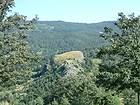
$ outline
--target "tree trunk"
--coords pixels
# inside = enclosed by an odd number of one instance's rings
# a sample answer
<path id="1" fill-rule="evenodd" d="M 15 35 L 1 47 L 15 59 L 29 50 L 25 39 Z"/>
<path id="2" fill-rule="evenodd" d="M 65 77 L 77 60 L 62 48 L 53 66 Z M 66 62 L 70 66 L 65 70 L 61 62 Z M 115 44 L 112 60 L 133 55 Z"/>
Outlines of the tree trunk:
<path id="1" fill-rule="evenodd" d="M 137 94 L 138 94 L 138 105 L 140 105 L 140 97 L 139 90 Z"/>

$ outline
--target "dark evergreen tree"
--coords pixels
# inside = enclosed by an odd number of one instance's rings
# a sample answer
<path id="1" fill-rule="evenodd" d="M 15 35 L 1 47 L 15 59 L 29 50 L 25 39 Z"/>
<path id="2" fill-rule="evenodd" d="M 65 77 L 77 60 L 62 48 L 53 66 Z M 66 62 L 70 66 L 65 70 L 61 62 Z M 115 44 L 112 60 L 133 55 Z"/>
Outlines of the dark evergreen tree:
<path id="1" fill-rule="evenodd" d="M 16 89 L 20 87 L 24 87 L 23 88 L 26 86 L 25 84 L 31 81 L 32 71 L 38 64 L 39 58 L 38 54 L 31 51 L 29 45 L 28 47 L 27 35 L 26 31 L 27 32 L 33 28 L 37 18 L 33 19 L 32 21 L 28 21 L 26 20 L 26 16 L 20 15 L 16 13 L 16 14 L 9 16 L 7 16 L 7 14 L 14 5 L 14 0 L 1 0 L 0 3 L 0 97 L 1 99 L 5 97 L 7 93 L 11 94 L 19 90 L 21 91 L 24 89 Z"/>
<path id="2" fill-rule="evenodd" d="M 119 29 L 119 32 L 115 32 L 110 28 L 105 27 L 105 30 L 103 35 L 101 36 L 104 37 L 108 42 L 109 40 L 110 45 L 103 48 L 101 50 L 98 54 L 98 57 L 102 59 L 102 63 L 100 67 L 100 74 L 98 75 L 98 79 L 100 79 L 96 82 L 109 89 L 122 90 L 126 89 L 131 88 L 138 94 L 138 105 L 140 105 L 140 96 L 139 98 L 140 90 L 140 46 L 140 16 L 135 17 L 134 14 L 128 16 L 128 17 L 122 13 L 119 13 L 120 18 L 118 20 L 115 24 Z"/>

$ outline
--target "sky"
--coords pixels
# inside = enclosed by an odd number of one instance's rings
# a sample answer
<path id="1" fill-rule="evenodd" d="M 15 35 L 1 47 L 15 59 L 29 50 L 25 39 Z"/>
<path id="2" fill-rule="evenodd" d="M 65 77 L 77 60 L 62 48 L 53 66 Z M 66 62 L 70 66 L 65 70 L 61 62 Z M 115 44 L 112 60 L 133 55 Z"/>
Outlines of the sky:
<path id="1" fill-rule="evenodd" d="M 13 12 L 19 12 L 19 13 L 27 16 L 29 20 L 36 16 L 37 14 L 39 18 L 39 20 L 46 21 L 58 21 L 58 20 L 70 22 L 89 23 L 95 23 L 105 21 L 113 21 L 117 19 L 118 18 L 118 14 L 119 12 L 123 12 L 124 14 L 128 15 L 134 12 L 136 15 L 140 15 L 140 0 L 15 0 L 15 7 L 13 8 Z"/>

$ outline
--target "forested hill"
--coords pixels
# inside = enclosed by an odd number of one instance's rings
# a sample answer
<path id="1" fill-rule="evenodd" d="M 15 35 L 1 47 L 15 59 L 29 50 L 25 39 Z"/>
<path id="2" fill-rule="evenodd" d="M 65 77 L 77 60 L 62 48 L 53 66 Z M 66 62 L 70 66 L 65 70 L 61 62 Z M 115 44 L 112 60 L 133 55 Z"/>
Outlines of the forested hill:
<path id="1" fill-rule="evenodd" d="M 103 31 L 103 29 L 105 26 L 114 27 L 113 21 L 109 21 L 97 23 L 88 24 L 84 23 L 78 23 L 59 21 L 39 21 L 37 25 L 37 29 L 30 33 L 29 37 L 29 41 L 31 45 L 31 46 L 34 50 L 41 51 L 46 55 L 52 55 L 61 52 L 73 50 L 81 50 L 85 48 L 90 48 L 99 47 L 105 44 L 105 41 L 100 37 L 100 33 L 99 32 Z"/>

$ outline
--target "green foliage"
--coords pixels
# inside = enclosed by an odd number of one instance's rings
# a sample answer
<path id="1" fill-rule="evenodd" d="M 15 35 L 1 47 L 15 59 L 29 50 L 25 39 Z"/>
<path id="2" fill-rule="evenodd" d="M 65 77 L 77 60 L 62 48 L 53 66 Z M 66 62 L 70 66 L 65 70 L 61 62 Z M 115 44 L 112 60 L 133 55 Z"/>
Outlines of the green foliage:
<path id="1" fill-rule="evenodd" d="M 137 97 L 137 96 L 135 92 L 131 89 L 127 89 L 123 91 L 122 94 L 124 105 L 137 105 L 137 100 L 138 102 Z"/>
<path id="2" fill-rule="evenodd" d="M 50 104 L 48 105 L 59 105 L 57 101 L 54 99 L 54 101 Z"/>
<path id="3" fill-rule="evenodd" d="M 0 3 L 0 98 L 1 100 L 5 100 L 11 103 L 12 98 L 8 98 L 10 97 L 14 94 L 18 93 L 18 91 L 24 91 L 24 90 L 27 86 L 27 84 L 31 81 L 32 71 L 35 69 L 39 62 L 39 58 L 40 58 L 39 54 L 35 53 L 34 52 L 30 50 L 27 39 L 27 35 L 26 35 L 29 30 L 33 29 L 34 25 L 35 21 L 36 23 L 36 18 L 31 21 L 27 21 L 26 18 L 26 16 L 20 15 L 16 13 L 14 15 L 8 16 L 7 17 L 7 13 L 13 5 L 14 4 L 14 0 L 2 0 Z M 17 87 L 24 87 L 20 90 L 18 90 Z"/>
<path id="4" fill-rule="evenodd" d="M 0 50 L 0 81 L 1 87 L 10 87 L 8 86 L 19 84 L 24 82 L 30 79 L 31 75 L 32 75 L 33 65 L 38 63 L 38 55 L 30 51 L 26 37 L 25 30 L 31 29 L 30 28 L 32 24 L 29 22 L 30 23 L 25 22 L 27 23 L 23 22 L 26 21 L 25 17 L 21 15 L 15 14 L 15 15 L 7 17 L 6 19 L 1 22 L 2 28 L 1 26 L 0 43 L 1 43 Z"/>
<path id="5" fill-rule="evenodd" d="M 14 0 L 0 0 L 0 22 L 4 19 L 7 14 L 8 11 L 10 11 L 10 8 L 14 6 Z"/>
<path id="6" fill-rule="evenodd" d="M 100 74 L 98 75 L 99 81 L 98 79 L 97 83 L 109 89 L 121 90 L 132 88 L 135 92 L 139 92 L 140 90 L 140 78 L 139 80 L 140 74 L 140 30 L 140 16 L 135 17 L 134 14 L 128 16 L 128 17 L 123 14 L 124 13 L 119 13 L 120 18 L 118 20 L 115 24 L 120 30 L 120 32 L 119 33 L 115 32 L 113 32 L 111 28 L 109 28 L 105 27 L 105 30 L 103 35 L 102 35 L 111 45 L 105 47 L 101 49 L 102 50 L 98 53 L 98 57 L 102 59 L 103 62 L 100 67 Z"/>
<path id="7" fill-rule="evenodd" d="M 105 102 L 104 105 L 122 105 L 122 103 L 121 98 L 117 96 L 112 96 L 110 93 L 106 95 L 106 99 L 102 100 Z"/>
<path id="8" fill-rule="evenodd" d="M 56 53 L 75 49 L 77 50 L 85 48 L 91 48 L 93 45 L 100 48 L 105 41 L 97 39 L 99 38 L 98 33 L 105 22 L 101 23 L 102 25 L 98 24 L 83 24 L 60 22 L 53 22 L 41 23 L 38 24 L 38 29 L 28 36 L 27 34 L 33 28 L 37 18 L 36 18 L 31 21 L 27 21 L 25 16 L 17 14 L 18 13 L 7 17 L 7 13 L 14 4 L 14 0 L 1 0 L 0 3 L 0 104 L 23 105 L 121 105 L 122 103 L 119 96 L 115 95 L 112 95 L 112 92 L 108 91 L 101 87 L 96 86 L 95 81 L 100 69 L 104 70 L 108 67 L 103 65 L 104 69 L 99 68 L 99 66 L 102 62 L 100 59 L 94 59 L 90 51 L 88 56 L 92 57 L 90 58 L 91 68 L 86 69 L 74 76 L 70 76 L 60 75 L 60 71 L 65 68 L 58 67 L 58 65 L 52 64 L 46 68 L 45 75 L 40 75 L 35 78 L 31 78 L 33 73 L 33 70 L 36 69 L 39 63 L 39 53 L 34 53 L 30 48 L 28 42 L 29 41 L 35 51 L 38 50 L 42 50 L 46 54 L 50 54 L 52 51 L 52 56 L 56 51 Z M 107 55 L 107 59 L 111 56 L 113 59 L 117 58 L 115 62 L 110 61 L 112 66 L 108 70 L 118 70 L 117 74 L 105 73 L 104 72 L 105 76 L 110 77 L 107 82 L 111 88 L 112 83 L 120 83 L 121 81 L 126 88 L 130 87 L 136 91 L 140 90 L 139 89 L 139 71 L 139 41 L 136 40 L 140 38 L 139 37 L 137 31 L 140 31 L 136 28 L 139 27 L 139 18 L 136 18 L 132 15 L 129 19 L 122 14 L 120 14 L 121 18 L 117 24 L 118 27 L 123 30 L 120 35 L 124 37 L 118 37 L 108 36 L 109 40 L 113 42 L 112 46 L 106 49 L 101 50 L 100 54 L 104 52 L 110 51 L 109 55 Z M 129 101 L 129 97 L 135 99 L 135 94 L 131 92 L 128 96 L 125 91 L 123 95 L 125 104 Z M 112 33 L 112 30 L 108 28 L 105 28 L 105 33 L 107 34 Z M 124 71 L 123 72 L 116 69 L 118 64 L 122 64 L 118 66 Z M 108 65 L 108 60 L 105 59 L 103 62 Z M 123 45 L 129 45 L 126 47 L 131 49 L 126 49 Z M 118 82 L 118 77 L 123 80 Z M 120 84 L 116 89 L 121 89 Z M 130 103 L 134 105 L 135 101 L 132 101 Z M 126 56 L 124 56 L 124 52 L 127 52 Z M 112 67 L 113 63 L 117 64 L 116 65 Z M 123 77 L 120 78 L 120 72 Z M 123 62 L 118 63 L 121 59 Z M 132 39 L 129 43 L 128 39 Z M 112 56 L 112 52 L 116 56 Z M 129 81 L 130 78 L 134 81 Z M 133 50 L 135 52 L 128 52 Z M 126 62 L 128 59 L 130 63 Z M 105 80 L 101 78 L 102 82 Z M 131 78 L 131 76 L 134 77 L 136 78 Z M 116 80 L 115 82 L 112 80 Z M 130 58 L 126 59 L 123 58 Z M 118 52 L 121 51 L 121 53 Z M 136 65 L 136 67 L 133 66 Z M 99 74 L 102 75 L 102 73 Z"/>
<path id="9" fill-rule="evenodd" d="M 37 97 L 36 99 L 29 102 L 28 104 L 31 105 L 44 105 L 43 99 L 41 97 Z"/>
<path id="10" fill-rule="evenodd" d="M 60 105 L 71 105 L 69 102 L 68 97 L 67 99 L 65 95 L 61 98 Z"/>
<path id="11" fill-rule="evenodd" d="M 32 84 L 30 86 L 29 90 L 27 90 L 27 95 L 28 96 L 24 97 L 24 102 L 27 104 L 32 101 L 30 100 L 36 100 L 36 98 L 40 96 L 44 101 L 44 104 L 53 105 L 121 105 L 120 98 L 117 96 L 112 96 L 111 92 L 107 92 L 102 88 L 100 88 L 95 85 L 94 72 L 92 71 L 87 71 L 79 73 L 77 76 L 73 77 L 74 76 L 70 77 L 64 76 L 62 77 L 57 74 L 57 72 L 51 71 L 53 72 L 48 71 L 50 72 L 43 77 L 37 80 Z"/>
<path id="12" fill-rule="evenodd" d="M 86 48 L 91 48 L 100 47 L 106 44 L 106 43 L 107 42 L 100 38 L 99 33 L 106 25 L 108 25 L 115 28 L 113 24 L 113 22 L 104 22 L 93 24 L 75 23 L 66 22 L 60 21 L 44 21 L 42 22 L 40 21 L 37 26 L 38 29 L 34 30 L 36 31 L 31 32 L 28 38 L 29 41 L 32 48 L 33 49 L 36 51 L 42 51 L 44 55 L 51 56 L 49 55 L 54 55 L 57 53 L 62 53 L 67 51 L 76 50 L 82 50 Z"/>

